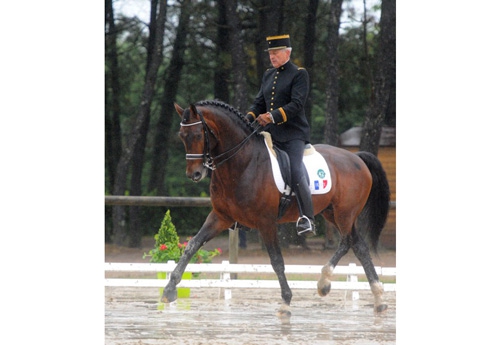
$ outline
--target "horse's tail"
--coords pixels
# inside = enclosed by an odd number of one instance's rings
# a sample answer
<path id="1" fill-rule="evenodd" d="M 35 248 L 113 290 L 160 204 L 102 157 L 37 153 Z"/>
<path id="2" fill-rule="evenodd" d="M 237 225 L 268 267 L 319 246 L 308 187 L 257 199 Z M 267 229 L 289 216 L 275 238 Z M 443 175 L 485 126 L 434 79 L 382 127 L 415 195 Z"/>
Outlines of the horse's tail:
<path id="1" fill-rule="evenodd" d="M 387 180 L 386 174 L 379 160 L 373 153 L 361 151 L 356 153 L 364 162 L 369 169 L 372 176 L 372 185 L 368 200 L 359 218 L 358 224 L 361 225 L 360 229 L 365 238 L 367 239 L 372 249 L 376 254 L 377 250 L 377 247 L 380 235 L 387 219 L 390 206 L 390 193 L 389 184 Z"/>

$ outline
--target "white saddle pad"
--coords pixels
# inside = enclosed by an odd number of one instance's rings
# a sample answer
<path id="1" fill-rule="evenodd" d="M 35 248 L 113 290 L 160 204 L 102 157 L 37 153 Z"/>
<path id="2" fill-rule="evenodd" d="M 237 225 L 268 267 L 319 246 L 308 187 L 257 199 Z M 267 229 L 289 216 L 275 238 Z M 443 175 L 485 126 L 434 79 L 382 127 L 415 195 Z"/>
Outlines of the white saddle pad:
<path id="1" fill-rule="evenodd" d="M 311 145 L 311 148 L 306 150 L 304 154 L 303 161 L 306 167 L 309 177 L 310 184 L 309 186 L 312 195 L 328 193 L 331 189 L 332 183 L 329 168 L 323 156 L 319 153 Z M 269 132 L 260 132 L 264 137 L 265 144 L 269 154 L 271 162 L 273 174 L 276 185 L 281 194 L 285 192 L 285 183 L 281 174 L 279 164 L 274 151 L 272 148 L 272 143 Z"/>

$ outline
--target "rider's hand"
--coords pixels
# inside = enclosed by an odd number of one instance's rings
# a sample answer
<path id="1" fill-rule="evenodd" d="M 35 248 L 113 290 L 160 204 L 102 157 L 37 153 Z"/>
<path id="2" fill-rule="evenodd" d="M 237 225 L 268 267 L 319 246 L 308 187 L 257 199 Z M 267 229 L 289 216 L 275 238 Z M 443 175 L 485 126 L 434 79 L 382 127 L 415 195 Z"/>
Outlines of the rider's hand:
<path id="1" fill-rule="evenodd" d="M 268 124 L 273 122 L 273 120 L 272 115 L 268 112 L 269 113 L 261 114 L 259 115 L 256 120 L 260 125 L 264 127 L 265 126 Z"/>

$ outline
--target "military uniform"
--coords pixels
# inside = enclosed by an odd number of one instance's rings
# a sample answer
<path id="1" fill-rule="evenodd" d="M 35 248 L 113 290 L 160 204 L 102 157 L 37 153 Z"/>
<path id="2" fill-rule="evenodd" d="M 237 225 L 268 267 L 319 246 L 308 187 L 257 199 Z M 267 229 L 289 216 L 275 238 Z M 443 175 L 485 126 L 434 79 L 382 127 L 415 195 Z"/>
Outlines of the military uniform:
<path id="1" fill-rule="evenodd" d="M 310 130 L 309 125 L 305 116 L 304 106 L 309 92 L 309 77 L 307 71 L 303 68 L 298 67 L 289 60 L 286 64 L 278 68 L 271 68 L 266 71 L 263 76 L 260 90 L 256 97 L 254 102 L 249 111 L 251 121 L 261 114 L 270 112 L 274 120 L 274 124 L 267 125 L 264 130 L 270 132 L 274 141 L 283 142 L 293 139 L 300 139 L 307 143 L 310 141 Z"/>
<path id="2" fill-rule="evenodd" d="M 260 90 L 247 114 L 248 120 L 252 122 L 262 114 L 270 113 L 272 122 L 266 125 L 263 130 L 268 131 L 271 135 L 275 146 L 287 152 L 290 160 L 291 174 L 291 187 L 297 198 L 300 214 L 297 224 L 298 235 L 315 235 L 314 216 L 311 196 L 302 162 L 305 144 L 310 142 L 310 127 L 305 116 L 304 106 L 309 92 L 309 77 L 307 71 L 303 68 L 299 68 L 289 60 L 278 68 L 271 68 L 266 71 L 263 76 Z M 267 37 L 269 50 L 291 48 L 288 35 Z"/>

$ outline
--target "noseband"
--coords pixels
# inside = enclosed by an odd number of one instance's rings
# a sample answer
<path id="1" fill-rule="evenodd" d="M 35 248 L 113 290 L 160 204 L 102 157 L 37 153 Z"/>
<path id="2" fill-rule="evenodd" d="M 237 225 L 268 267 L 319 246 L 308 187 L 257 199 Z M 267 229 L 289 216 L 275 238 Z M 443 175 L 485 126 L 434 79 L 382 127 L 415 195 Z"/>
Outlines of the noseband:
<path id="1" fill-rule="evenodd" d="M 216 166 L 220 165 L 231 158 L 238 153 L 246 142 L 248 142 L 253 135 L 258 132 L 259 128 L 254 129 L 254 131 L 239 143 L 239 144 L 215 157 L 212 157 L 210 150 L 210 141 L 209 134 L 212 134 L 217 141 L 217 137 L 210 127 L 207 124 L 201 112 L 196 109 L 197 114 L 200 117 L 200 121 L 188 124 L 180 123 L 180 127 L 187 127 L 201 124 L 203 126 L 204 138 L 204 148 L 202 154 L 186 154 L 186 160 L 190 160 L 203 159 L 203 166 L 211 170 L 216 170 Z M 229 154 L 230 155 L 226 158 L 217 163 L 215 161 Z M 231 154 L 232 150 L 235 152 Z"/>

